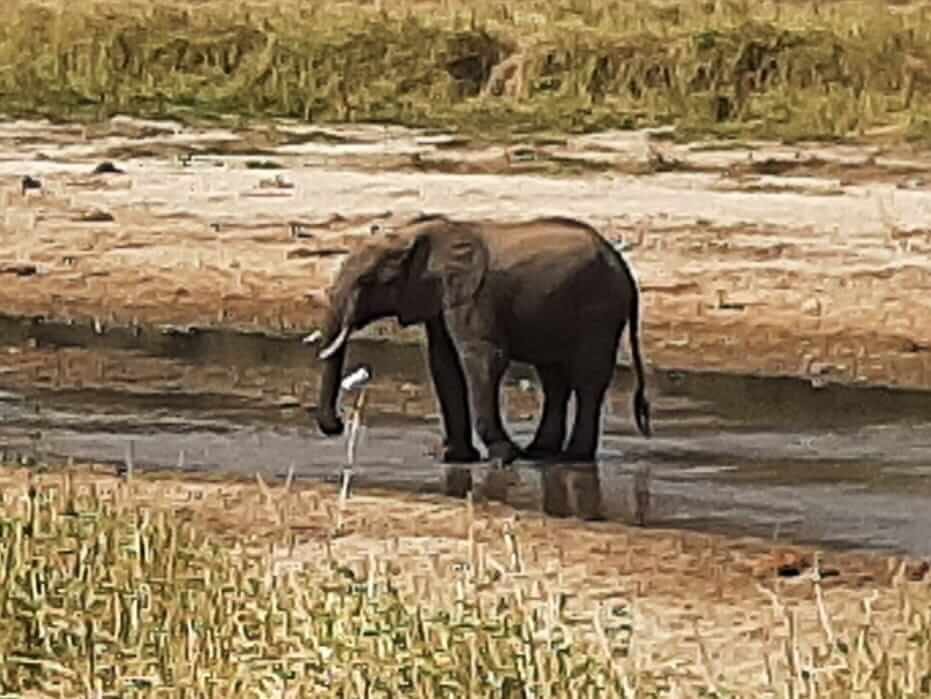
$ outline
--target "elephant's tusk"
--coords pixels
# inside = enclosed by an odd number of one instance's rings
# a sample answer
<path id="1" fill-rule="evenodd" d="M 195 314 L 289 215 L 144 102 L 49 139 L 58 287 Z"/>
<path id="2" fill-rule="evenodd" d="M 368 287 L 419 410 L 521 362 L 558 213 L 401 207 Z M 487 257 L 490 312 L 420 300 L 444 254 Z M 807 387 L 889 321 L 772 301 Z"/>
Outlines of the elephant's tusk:
<path id="1" fill-rule="evenodd" d="M 322 360 L 326 360 L 338 350 L 345 342 L 349 333 L 349 327 L 345 325 L 335 340 L 329 345 L 321 350 L 317 356 Z"/>
<path id="2" fill-rule="evenodd" d="M 322 337 L 322 333 L 320 330 L 316 330 L 311 333 L 302 339 L 302 344 L 314 344 L 319 341 Z"/>

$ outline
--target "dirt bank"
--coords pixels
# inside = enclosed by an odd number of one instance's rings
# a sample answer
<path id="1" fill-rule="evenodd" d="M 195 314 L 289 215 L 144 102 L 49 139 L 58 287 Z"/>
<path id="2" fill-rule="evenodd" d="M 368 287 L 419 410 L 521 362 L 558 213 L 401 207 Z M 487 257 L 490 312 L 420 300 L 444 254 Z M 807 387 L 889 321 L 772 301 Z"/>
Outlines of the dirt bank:
<path id="1" fill-rule="evenodd" d="M 520 218 L 538 214 L 574 215 L 592 223 L 625 247 L 644 287 L 646 354 L 651 365 L 812 376 L 813 380 L 865 381 L 920 387 L 931 386 L 931 270 L 930 189 L 920 174 L 930 164 L 927 154 L 853 147 L 710 144 L 672 145 L 648 134 L 631 132 L 565 139 L 525 148 L 488 149 L 446 136 L 379 127 L 323 130 L 282 123 L 255 131 L 204 130 L 118 119 L 96 128 L 20 122 L 0 125 L 0 305 L 4 312 L 94 322 L 102 333 L 113 324 L 235 325 L 269 332 L 310 330 L 321 315 L 318 296 L 346 254 L 371 234 L 372 223 L 385 228 L 420 210 L 439 211 L 462 217 Z M 95 165 L 111 160 L 123 173 L 93 174 Z M 24 174 L 38 179 L 41 189 L 22 189 Z M 373 332 L 401 337 L 388 323 Z"/>

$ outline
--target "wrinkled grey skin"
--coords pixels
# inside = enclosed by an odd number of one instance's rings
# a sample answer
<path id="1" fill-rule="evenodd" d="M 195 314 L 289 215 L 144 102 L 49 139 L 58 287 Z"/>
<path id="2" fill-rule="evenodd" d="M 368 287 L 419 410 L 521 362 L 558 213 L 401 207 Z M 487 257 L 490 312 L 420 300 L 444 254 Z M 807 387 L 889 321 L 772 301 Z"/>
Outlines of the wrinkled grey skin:
<path id="1" fill-rule="evenodd" d="M 594 459 L 600 434 L 602 404 L 613 374 L 619 340 L 627 325 L 637 383 L 633 401 L 635 422 L 643 435 L 650 436 L 650 425 L 639 342 L 639 293 L 634 275 L 618 252 L 590 226 L 571 219 L 547 218 L 508 224 L 451 220 L 441 216 L 421 216 L 389 235 L 370 243 L 347 258 L 328 293 L 330 307 L 320 355 L 324 361 L 317 415 L 318 425 L 325 435 L 342 434 L 344 425 L 337 413 L 338 394 L 349 334 L 377 320 L 395 316 L 401 325 L 425 324 L 430 367 L 445 426 L 445 463 L 475 462 L 481 458 L 473 442 L 473 424 L 491 459 L 509 463 L 519 456 L 537 460 L 556 459 L 589 462 Z M 514 444 L 503 426 L 499 401 L 501 380 L 511 360 L 533 364 L 545 391 L 542 418 L 533 441 L 523 451 Z M 577 401 L 576 419 L 566 445 L 567 400 L 574 391 Z"/>

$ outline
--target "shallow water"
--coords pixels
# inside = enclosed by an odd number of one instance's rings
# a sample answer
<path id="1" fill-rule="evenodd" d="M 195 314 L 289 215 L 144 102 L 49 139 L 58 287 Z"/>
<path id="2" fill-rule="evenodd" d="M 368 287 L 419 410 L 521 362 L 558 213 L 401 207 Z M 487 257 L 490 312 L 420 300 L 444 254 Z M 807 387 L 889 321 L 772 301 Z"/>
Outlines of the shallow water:
<path id="1" fill-rule="evenodd" d="M 471 485 L 477 495 L 560 516 L 634 521 L 634 475 L 649 482 L 648 526 L 748 534 L 829 547 L 864 548 L 931 556 L 931 404 L 928 393 L 829 385 L 818 389 L 804 381 L 658 371 L 651 378 L 655 435 L 646 440 L 636 432 L 627 410 L 631 376 L 620 368 L 614 384 L 597 467 L 516 463 L 509 469 L 443 467 L 430 452 L 440 436 L 421 347 L 355 340 L 346 369 L 365 361 L 376 373 L 369 390 L 395 396 L 399 384 L 420 392 L 425 410 L 411 412 L 374 399 L 357 456 L 353 487 L 378 486 L 461 495 Z M 283 478 L 293 465 L 295 478 L 336 480 L 347 456 L 345 438 L 323 439 L 304 407 L 271 406 L 268 399 L 189 382 L 183 389 L 138 377 L 146 391 L 126 391 L 126 382 L 85 387 L 23 381 L 13 367 L 0 376 L 0 443 L 8 456 L 124 462 L 130 449 L 136 467 L 179 467 L 191 471 L 228 470 Z M 292 372 L 316 386 L 314 352 L 295 337 L 271 337 L 202 330 L 187 334 L 115 327 L 100 335 L 88 327 L 0 318 L 0 335 L 5 346 L 59 354 L 68 348 L 114 356 L 158 358 L 184 370 Z M 509 377 L 506 393 L 510 403 L 527 402 L 529 368 L 516 366 Z M 525 414 L 509 423 L 518 443 L 528 441 L 536 423 Z"/>

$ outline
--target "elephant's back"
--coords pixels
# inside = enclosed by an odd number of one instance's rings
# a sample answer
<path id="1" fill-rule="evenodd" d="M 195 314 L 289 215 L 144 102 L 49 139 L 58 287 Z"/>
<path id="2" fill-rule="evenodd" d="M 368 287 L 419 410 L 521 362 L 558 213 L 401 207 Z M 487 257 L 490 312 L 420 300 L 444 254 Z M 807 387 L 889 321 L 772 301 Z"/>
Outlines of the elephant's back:
<path id="1" fill-rule="evenodd" d="M 489 231 L 490 273 L 496 296 L 500 300 L 499 317 L 506 319 L 506 326 L 523 329 L 520 337 L 512 337 L 512 346 L 531 361 L 539 348 L 558 346 L 572 337 L 586 333 L 597 327 L 608 329 L 615 327 L 625 319 L 629 306 L 630 282 L 613 248 L 591 227 L 570 220 L 558 219 L 542 219 L 525 223 L 504 225 Z"/>
<path id="2" fill-rule="evenodd" d="M 548 217 L 518 223 L 496 224 L 488 228 L 491 266 L 507 270 L 519 265 L 536 267 L 557 276 L 574 273 L 606 259 L 610 247 L 597 230 L 582 222 L 567 218 Z"/>

